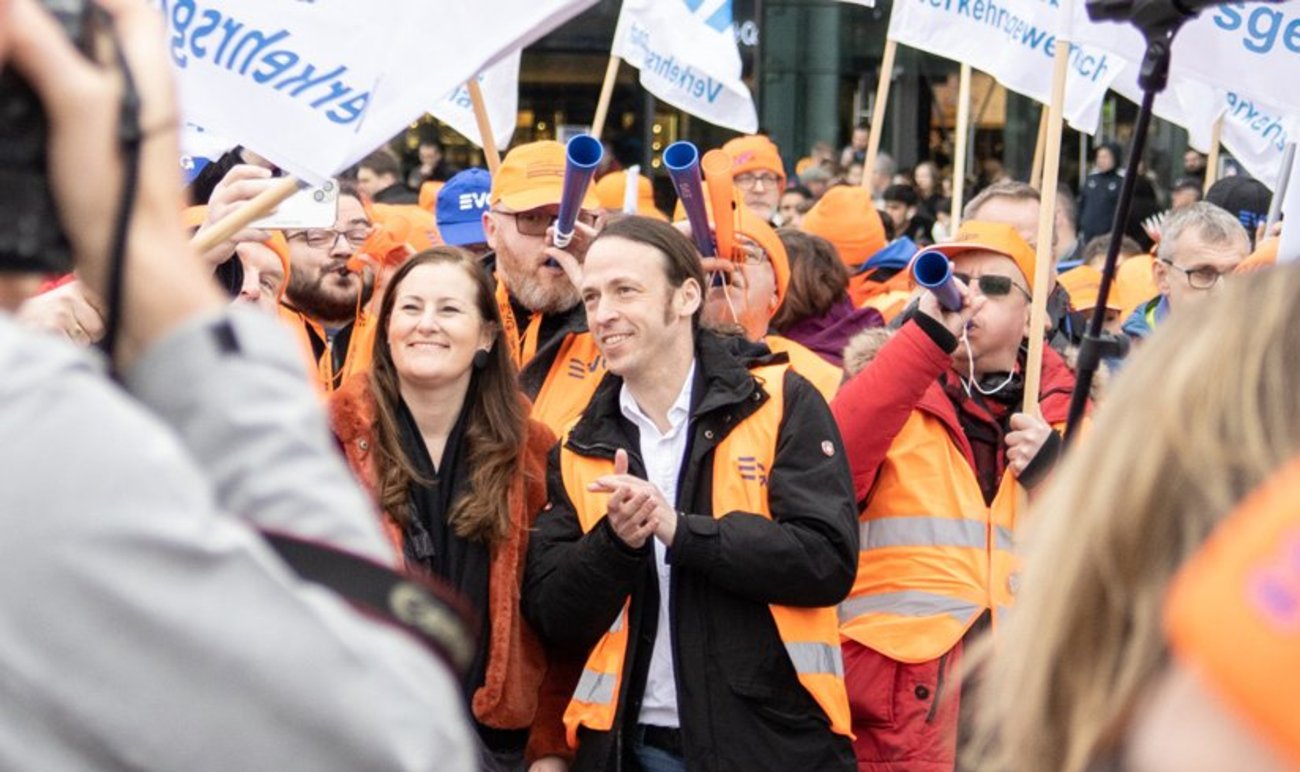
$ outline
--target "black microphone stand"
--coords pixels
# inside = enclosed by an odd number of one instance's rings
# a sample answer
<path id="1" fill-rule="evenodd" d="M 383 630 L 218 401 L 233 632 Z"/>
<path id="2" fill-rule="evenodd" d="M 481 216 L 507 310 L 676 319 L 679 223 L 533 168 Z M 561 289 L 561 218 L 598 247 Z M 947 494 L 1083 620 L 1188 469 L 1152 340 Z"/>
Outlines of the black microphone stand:
<path id="1" fill-rule="evenodd" d="M 1121 356 L 1122 344 L 1103 334 L 1106 306 L 1115 274 L 1121 242 L 1129 215 L 1151 119 L 1154 98 L 1167 87 L 1172 44 L 1175 35 L 1185 22 L 1195 17 L 1199 9 L 1185 7 L 1172 0 L 1088 0 L 1087 11 L 1093 21 L 1130 21 L 1143 34 L 1147 45 L 1138 80 L 1144 93 L 1129 151 L 1127 166 L 1113 223 L 1096 305 L 1081 343 L 1077 362 L 1076 383 L 1071 399 L 1064 439 L 1068 443 L 1074 435 L 1084 414 L 1093 380 L 1103 358 Z"/>

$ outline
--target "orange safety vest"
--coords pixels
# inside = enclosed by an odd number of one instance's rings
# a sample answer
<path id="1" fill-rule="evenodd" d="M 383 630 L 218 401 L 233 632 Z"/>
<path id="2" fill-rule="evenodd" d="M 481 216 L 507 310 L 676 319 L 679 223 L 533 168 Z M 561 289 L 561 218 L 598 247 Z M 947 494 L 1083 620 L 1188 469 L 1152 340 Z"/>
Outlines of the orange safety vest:
<path id="1" fill-rule="evenodd" d="M 1007 469 L 991 506 L 986 505 L 975 472 L 939 418 L 918 410 L 913 412 L 889 449 L 860 520 L 859 568 L 852 593 L 838 608 L 842 635 L 902 663 L 933 661 L 952 649 L 985 610 L 992 611 L 994 625 L 1015 600 L 1017 560 L 1014 550 L 1018 495 L 1016 477 Z"/>
<path id="2" fill-rule="evenodd" d="M 881 313 L 886 323 L 893 321 L 905 308 L 911 299 L 914 288 L 912 284 L 910 271 L 903 269 L 884 282 L 870 281 L 870 274 L 860 274 L 851 278 L 849 292 L 855 306 L 861 308 L 873 308 Z"/>
<path id="3" fill-rule="evenodd" d="M 606 372 L 605 362 L 590 332 L 567 333 L 535 399 L 530 416 L 545 425 L 558 435 L 577 419 L 590 401 Z M 535 313 L 521 335 L 505 285 L 498 279 L 496 289 L 496 301 L 502 318 L 505 339 L 517 366 L 522 370 L 535 357 L 542 315 Z"/>
<path id="4" fill-rule="evenodd" d="M 341 373 L 334 370 L 332 349 L 324 330 L 319 324 L 297 310 L 281 305 L 279 309 L 280 317 L 290 328 L 298 339 L 314 382 L 323 395 L 328 395 L 355 374 L 367 372 L 371 368 L 373 347 L 377 320 L 375 316 L 363 311 L 358 316 L 351 331 Z M 326 341 L 326 348 L 317 360 L 309 330 L 313 331 L 319 340 Z"/>
<path id="5" fill-rule="evenodd" d="M 736 426 L 715 448 L 712 500 L 714 518 L 733 511 L 745 511 L 771 518 L 766 489 L 767 473 L 772 469 L 783 411 L 783 382 L 787 364 L 756 368 L 751 372 L 771 387 L 766 389 L 769 399 L 753 414 Z M 770 605 L 770 611 L 800 682 L 823 709 L 834 732 L 851 737 L 851 721 L 834 608 L 804 608 Z M 618 704 L 628 643 L 629 598 L 611 627 L 591 651 L 564 717 L 569 745 L 576 748 L 578 727 L 607 732 L 612 729 Z M 575 507 L 584 534 L 596 526 L 605 515 L 608 495 L 589 492 L 586 484 L 613 471 L 613 460 L 581 456 L 567 447 L 567 435 L 561 445 L 561 466 L 565 489 Z"/>
<path id="6" fill-rule="evenodd" d="M 810 382 L 822 395 L 828 403 L 834 398 L 844 380 L 844 371 L 801 344 L 779 335 L 769 334 L 763 339 L 773 353 L 784 353 L 788 356 L 791 368 Z"/>

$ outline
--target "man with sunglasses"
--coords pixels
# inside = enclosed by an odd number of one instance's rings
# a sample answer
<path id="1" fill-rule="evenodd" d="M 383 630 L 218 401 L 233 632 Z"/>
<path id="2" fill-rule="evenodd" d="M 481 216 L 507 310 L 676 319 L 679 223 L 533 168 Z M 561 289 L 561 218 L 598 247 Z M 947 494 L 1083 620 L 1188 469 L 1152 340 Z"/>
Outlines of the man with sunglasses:
<path id="1" fill-rule="evenodd" d="M 1019 484 L 1033 490 L 1053 464 L 1060 440 L 1056 430 L 1066 419 L 1074 379 L 1061 357 L 1047 346 L 1043 351 L 1040 417 L 1020 413 L 1025 362 L 1023 342 L 1029 331 L 1034 251 L 1008 224 L 970 220 L 962 225 L 955 242 L 929 248 L 951 259 L 962 303 L 960 310 L 944 310 L 932 292 L 922 292 L 917 311 L 835 398 L 831 405 L 845 443 L 860 508 L 861 548 L 855 588 L 838 609 L 859 766 L 881 772 L 954 769 L 958 725 L 967 718 L 958 691 L 963 646 L 1013 604 L 1018 582 L 1013 554 Z"/>
<path id="2" fill-rule="evenodd" d="M 588 330 L 586 317 L 576 288 L 587 247 L 597 233 L 595 216 L 600 204 L 591 189 L 585 193 L 571 243 L 563 249 L 555 245 L 555 224 L 563 191 L 565 147 L 556 141 L 541 141 L 511 148 L 492 180 L 488 211 L 483 214 L 483 231 L 491 251 L 483 260 L 496 274 L 497 300 L 515 360 L 520 368 L 520 387 L 533 402 L 532 416 L 559 433 L 581 413 L 604 374 L 604 362 Z"/>
<path id="3" fill-rule="evenodd" d="M 290 275 L 281 307 L 281 315 L 301 339 L 303 350 L 309 351 L 316 368 L 318 384 L 325 393 L 330 392 L 352 375 L 368 370 L 374 333 L 373 318 L 365 310 L 373 291 L 373 275 L 368 272 L 357 272 L 349 268 L 348 262 L 373 231 L 373 225 L 355 188 L 341 179 L 336 219 L 332 228 L 284 230 L 289 252 Z"/>
<path id="4" fill-rule="evenodd" d="M 1173 312 L 1194 305 L 1221 287 L 1226 274 L 1230 274 L 1250 253 L 1250 237 L 1237 218 L 1223 209 L 1208 202 L 1197 202 L 1175 211 L 1164 225 L 1152 272 L 1159 294 L 1136 309 L 1123 324 L 1123 331 L 1136 341 L 1144 339 Z"/>

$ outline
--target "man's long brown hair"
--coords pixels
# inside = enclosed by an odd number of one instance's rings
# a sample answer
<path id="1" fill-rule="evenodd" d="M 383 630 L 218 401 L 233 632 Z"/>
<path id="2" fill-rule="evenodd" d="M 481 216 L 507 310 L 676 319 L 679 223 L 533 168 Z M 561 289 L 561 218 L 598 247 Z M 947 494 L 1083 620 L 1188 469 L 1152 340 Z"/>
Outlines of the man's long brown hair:
<path id="1" fill-rule="evenodd" d="M 464 437 L 469 487 L 453 506 L 447 520 L 459 537 L 496 545 L 507 536 L 511 522 L 508 496 L 514 476 L 521 467 L 520 457 L 526 442 L 526 408 L 518 389 L 516 369 L 508 349 L 492 285 L 485 271 L 468 252 L 452 246 L 438 246 L 411 257 L 391 278 L 381 304 L 373 350 L 373 363 L 370 378 L 376 404 L 375 457 L 379 501 L 385 512 L 405 526 L 414 515 L 410 505 L 410 486 L 424 482 L 401 446 L 398 417 L 401 397 L 398 377 L 387 338 L 398 289 L 409 274 L 420 266 L 444 264 L 458 266 L 476 286 L 475 304 L 484 322 L 495 332 L 486 364 L 473 378 L 463 409 L 469 412 Z"/>

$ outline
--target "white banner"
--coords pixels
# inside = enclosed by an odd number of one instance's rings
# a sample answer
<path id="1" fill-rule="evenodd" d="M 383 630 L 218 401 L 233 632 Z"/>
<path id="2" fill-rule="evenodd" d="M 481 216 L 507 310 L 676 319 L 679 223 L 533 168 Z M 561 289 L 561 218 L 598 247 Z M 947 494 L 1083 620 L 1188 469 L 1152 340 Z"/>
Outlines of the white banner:
<path id="1" fill-rule="evenodd" d="M 1300 70 L 1300 3 L 1254 3 L 1232 2 L 1207 9 L 1197 18 L 1185 24 L 1175 37 L 1171 58 L 1170 79 L 1192 79 L 1221 89 L 1277 102 L 1293 91 L 1295 74 Z M 1091 22 L 1081 1 L 1074 10 L 1074 38 L 1114 53 L 1136 65 L 1141 64 L 1146 44 L 1133 24 L 1114 22 Z M 1136 83 L 1136 67 L 1128 77 Z"/>
<path id="2" fill-rule="evenodd" d="M 688 113 L 714 124 L 748 134 L 756 132 L 758 127 L 757 112 L 750 91 L 741 79 L 742 69 L 731 12 L 731 0 L 624 0 L 611 52 L 640 70 L 640 84 L 658 98 Z"/>
<path id="3" fill-rule="evenodd" d="M 518 116 L 519 76 L 521 51 L 515 51 L 478 76 L 478 80 L 498 149 L 504 154 L 510 143 L 515 130 Z M 479 147 L 484 146 L 467 85 L 461 84 L 429 110 L 438 120 L 447 124 Z"/>
<path id="4" fill-rule="evenodd" d="M 888 35 L 909 46 L 964 63 L 990 74 L 1008 88 L 1045 104 L 1050 100 L 1052 74 L 1058 30 L 1066 29 L 1070 21 L 1070 3 L 1057 0 L 897 0 L 891 15 Z M 1074 128 L 1091 134 L 1097 129 L 1104 94 L 1124 64 L 1098 47 L 1070 43 L 1064 110 L 1064 117 Z"/>
<path id="5" fill-rule="evenodd" d="M 184 119 L 244 145 L 305 180 L 315 183 L 353 164 L 415 120 L 449 92 L 509 54 L 519 50 L 593 4 L 597 0 L 480 0 L 470 3 L 369 0 L 364 5 L 293 0 L 154 0 L 166 16 L 170 57 L 177 68 Z M 431 46 L 431 31 L 443 31 Z"/>

